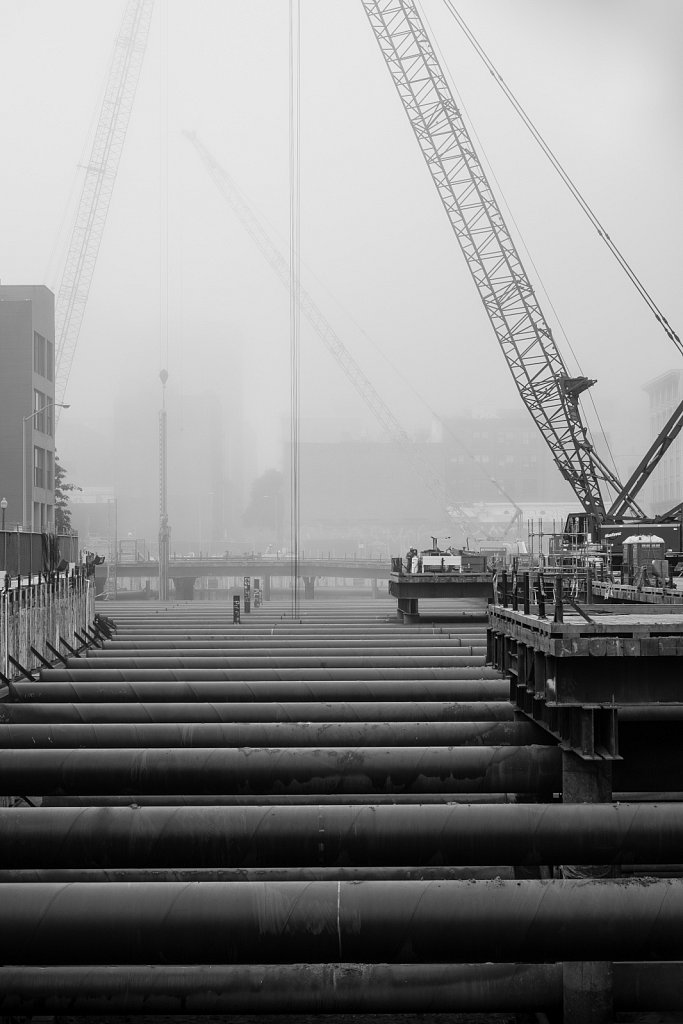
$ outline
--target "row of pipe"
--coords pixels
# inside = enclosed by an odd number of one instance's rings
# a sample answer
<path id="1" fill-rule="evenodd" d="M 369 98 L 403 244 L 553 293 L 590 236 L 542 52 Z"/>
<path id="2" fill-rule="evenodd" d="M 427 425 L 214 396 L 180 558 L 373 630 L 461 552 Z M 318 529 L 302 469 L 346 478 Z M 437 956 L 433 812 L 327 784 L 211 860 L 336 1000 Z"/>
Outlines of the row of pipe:
<path id="1" fill-rule="evenodd" d="M 680 858 L 683 847 L 683 807 L 677 804 L 596 805 L 548 804 L 371 806 L 189 807 L 32 808 L 0 809 L 0 868 L 167 867 L 190 864 L 195 868 L 359 865 L 368 866 L 437 865 L 540 865 L 570 863 L 668 863 Z"/>

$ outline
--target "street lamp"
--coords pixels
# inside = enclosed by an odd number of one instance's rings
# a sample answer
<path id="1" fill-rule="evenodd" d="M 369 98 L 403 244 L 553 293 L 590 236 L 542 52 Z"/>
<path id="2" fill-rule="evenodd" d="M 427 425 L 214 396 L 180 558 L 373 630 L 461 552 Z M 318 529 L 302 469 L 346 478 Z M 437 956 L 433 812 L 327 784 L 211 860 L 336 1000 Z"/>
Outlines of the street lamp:
<path id="1" fill-rule="evenodd" d="M 1 528 L 4 533 L 5 530 L 5 522 L 6 510 L 8 506 L 7 498 L 3 497 L 0 501 L 1 517 L 2 515 L 1 524 Z"/>
<path id="2" fill-rule="evenodd" d="M 29 517 L 26 513 L 27 486 L 26 453 L 26 445 L 27 423 L 40 413 L 45 413 L 49 408 L 56 407 L 68 409 L 71 405 L 53 401 L 48 401 L 42 408 L 34 410 L 33 412 L 23 418 L 22 425 L 22 447 L 23 465 L 22 488 L 22 521 L 25 530 L 28 526 L 33 533 L 33 499 L 31 502 L 31 509 Z"/>

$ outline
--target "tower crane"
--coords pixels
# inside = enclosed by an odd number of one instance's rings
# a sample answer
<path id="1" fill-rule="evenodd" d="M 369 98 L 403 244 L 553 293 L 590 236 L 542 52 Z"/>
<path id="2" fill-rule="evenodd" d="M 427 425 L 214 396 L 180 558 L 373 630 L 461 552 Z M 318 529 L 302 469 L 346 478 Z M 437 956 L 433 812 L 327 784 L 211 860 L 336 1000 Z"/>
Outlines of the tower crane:
<path id="1" fill-rule="evenodd" d="M 74 224 L 56 300 L 56 397 L 58 403 L 63 401 L 69 378 L 113 190 L 146 48 L 154 0 L 127 0 L 114 49 Z"/>
<path id="2" fill-rule="evenodd" d="M 438 476 L 425 461 L 417 455 L 412 441 L 391 410 L 346 347 L 341 339 L 308 292 L 302 287 L 300 291 L 301 311 L 388 435 L 410 459 L 417 473 L 434 496 L 443 500 L 443 486 Z M 237 216 L 283 285 L 289 287 L 290 275 L 288 262 L 245 199 L 227 171 L 193 132 L 185 132 L 207 169 L 218 190 Z M 451 503 L 446 508 L 452 521 L 462 529 L 465 535 L 477 541 L 493 540 L 484 524 L 461 504 Z M 513 504 L 515 511 L 506 533 L 521 516 L 523 512 L 501 487 L 493 481 L 506 499 Z"/>
<path id="3" fill-rule="evenodd" d="M 635 497 L 683 426 L 683 402 L 670 418 L 625 487 L 595 451 L 582 417 L 579 402 L 580 395 L 596 381 L 569 373 L 538 300 L 422 20 L 416 0 L 361 0 L 362 4 L 439 195 L 481 297 L 485 309 L 521 397 L 546 442 L 561 473 L 571 485 L 584 511 L 581 532 L 628 518 L 642 521 L 647 518 Z M 601 489 L 607 486 L 617 495 L 608 509 Z M 675 510 L 655 521 L 666 521 Z"/>

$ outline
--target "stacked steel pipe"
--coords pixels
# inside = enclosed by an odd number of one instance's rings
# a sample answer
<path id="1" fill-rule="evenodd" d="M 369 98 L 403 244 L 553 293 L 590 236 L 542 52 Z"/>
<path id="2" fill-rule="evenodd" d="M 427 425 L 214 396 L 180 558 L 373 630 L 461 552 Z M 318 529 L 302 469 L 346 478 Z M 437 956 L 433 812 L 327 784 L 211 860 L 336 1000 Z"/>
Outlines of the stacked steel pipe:
<path id="1" fill-rule="evenodd" d="M 26 796 L 27 805 L 0 809 L 0 1013 L 9 1014 L 63 1013 L 559 1011 L 573 976 L 568 964 L 613 961 L 614 997 L 624 1009 L 678 1009 L 682 1002 L 683 882 L 674 877 L 638 881 L 617 877 L 626 865 L 666 865 L 683 859 L 683 816 L 680 803 L 561 804 L 561 755 L 551 735 L 511 711 L 508 683 L 485 665 L 484 626 L 471 621 L 405 626 L 393 621 L 390 606 L 377 601 L 312 606 L 294 623 L 273 603 L 233 626 L 227 608 L 216 604 L 155 610 L 144 604 L 115 608 L 116 635 L 98 649 L 14 686 L 12 701 L 0 705 L 0 794 Z M 562 865 L 601 864 L 603 878 L 562 877 Z M 638 791 L 638 781 L 625 765 L 615 788 Z"/>

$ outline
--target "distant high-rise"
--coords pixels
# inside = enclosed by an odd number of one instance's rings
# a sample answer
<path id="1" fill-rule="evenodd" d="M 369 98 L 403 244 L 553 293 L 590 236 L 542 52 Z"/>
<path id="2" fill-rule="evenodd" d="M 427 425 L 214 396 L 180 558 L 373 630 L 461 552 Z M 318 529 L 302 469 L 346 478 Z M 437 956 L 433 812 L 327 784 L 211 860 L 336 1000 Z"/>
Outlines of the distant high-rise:
<path id="1" fill-rule="evenodd" d="M 653 513 L 657 515 L 662 514 L 672 508 L 683 500 L 683 445 L 679 436 L 667 450 L 653 474 L 650 481 L 650 495 Z M 677 407 L 683 397 L 683 371 L 677 369 L 665 372 L 643 386 L 649 397 L 650 431 L 652 441 L 656 438 L 664 425 Z"/>
<path id="2" fill-rule="evenodd" d="M 0 286 L 0 496 L 7 500 L 6 527 L 39 531 L 54 529 L 55 483 L 55 405 L 54 295 L 46 286 Z"/>

